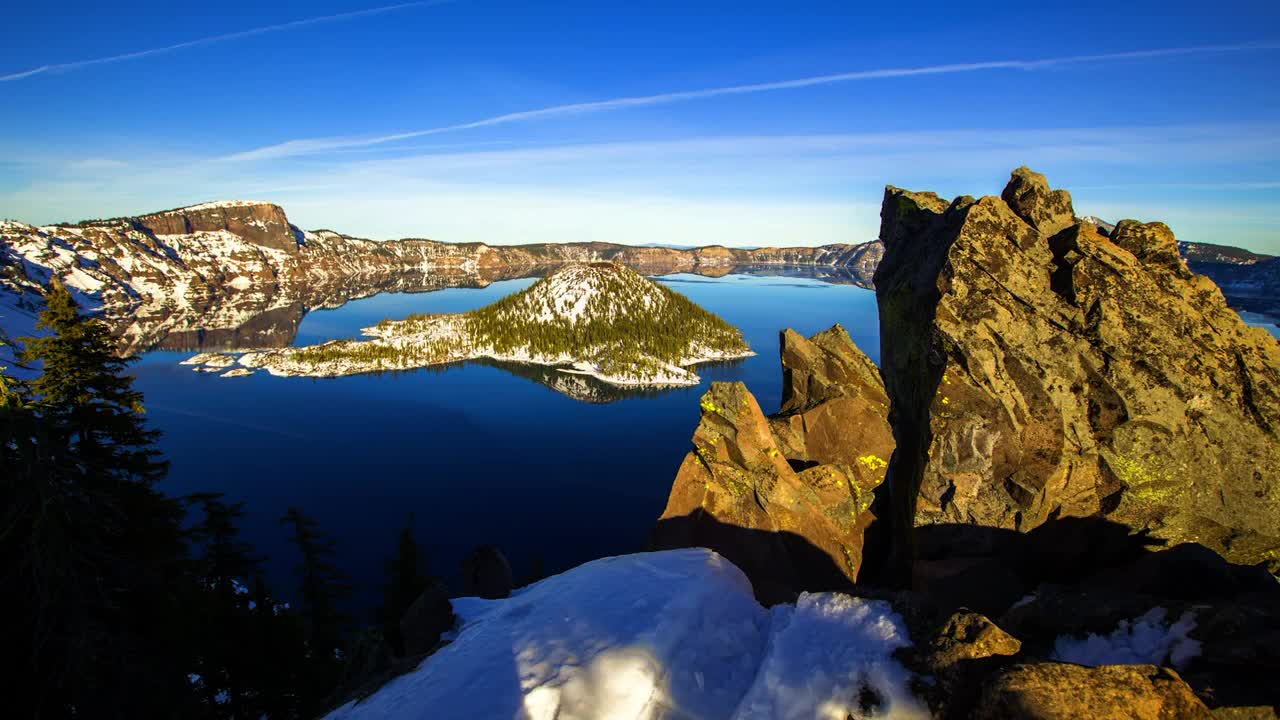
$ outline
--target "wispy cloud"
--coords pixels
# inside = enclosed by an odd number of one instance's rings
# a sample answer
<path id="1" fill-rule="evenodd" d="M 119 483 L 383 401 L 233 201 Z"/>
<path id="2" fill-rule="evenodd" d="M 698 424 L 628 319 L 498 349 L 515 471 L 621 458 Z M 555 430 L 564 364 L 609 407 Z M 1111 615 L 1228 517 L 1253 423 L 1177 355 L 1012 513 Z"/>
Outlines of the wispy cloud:
<path id="1" fill-rule="evenodd" d="M 116 55 L 71 62 L 49 64 L 0 76 L 0 82 L 13 81 L 39 75 L 76 70 L 92 66 L 137 59 L 193 47 L 324 23 L 334 22 L 424 6 L 444 4 L 455 0 L 420 0 L 417 1 L 309 18 L 206 37 L 162 47 L 148 49 Z"/>
<path id="2" fill-rule="evenodd" d="M 816 244 L 874 238 L 884 182 L 944 194 L 1000 192 L 1012 167 L 1028 163 L 1074 193 L 1077 211 L 1113 220 L 1124 217 L 1166 221 L 1182 239 L 1226 242 L 1280 254 L 1277 205 L 1270 201 L 1280 161 L 1280 126 L 1272 122 L 1146 126 L 1004 128 L 996 127 L 809 135 L 695 136 L 497 148 L 432 146 L 377 159 L 341 152 L 317 162 L 265 163 L 246 175 L 244 164 L 204 162 L 198 157 L 162 152 L 129 156 L 127 169 L 68 168 L 63 148 L 25 149 L 15 184 L 0 188 L 0 215 L 39 223 L 130 214 L 213 199 L 256 197 L 283 205 L 299 227 L 329 227 L 371 238 L 423 236 L 446 240 L 509 243 L 599 239 L 630 243 Z M 56 166 L 56 172 L 37 174 L 38 168 Z"/>
<path id="3" fill-rule="evenodd" d="M 676 103 L 723 96 L 753 94 L 867 80 L 1002 70 L 1036 71 L 1066 65 L 1115 62 L 1176 56 L 1273 50 L 1280 49 L 1280 42 L 1258 42 L 1241 44 L 1192 46 L 1026 60 L 1017 59 L 858 71 L 770 82 L 726 86 L 569 104 L 503 114 L 468 122 L 406 132 L 370 137 L 336 137 L 293 140 L 231 155 L 223 159 L 234 161 L 263 160 L 377 145 L 456 131 L 569 116 L 607 112 L 632 108 Z"/>

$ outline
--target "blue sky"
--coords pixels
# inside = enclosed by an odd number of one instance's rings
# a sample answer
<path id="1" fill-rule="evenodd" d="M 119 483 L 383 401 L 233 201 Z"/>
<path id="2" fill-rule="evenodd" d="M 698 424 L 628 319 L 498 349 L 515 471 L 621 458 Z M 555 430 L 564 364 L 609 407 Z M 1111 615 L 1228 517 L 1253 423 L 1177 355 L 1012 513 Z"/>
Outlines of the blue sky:
<path id="1" fill-rule="evenodd" d="M 24 4 L 6 9 L 0 48 L 0 216 L 38 223 L 137 213 L 216 199 L 262 199 L 282 204 L 296 224 L 379 238 L 410 236 L 496 243 L 587 240 L 744 245 L 859 242 L 876 236 L 880 195 L 886 183 L 949 194 L 998 193 L 1011 168 L 1028 163 L 1074 193 L 1078 213 L 1167 221 L 1181 239 L 1227 243 L 1280 254 L 1280 3 L 901 4 L 841 2 L 511 2 L 472 0 L 392 6 L 353 2 L 177 4 L 151 0 L 107 6 L 96 3 Z"/>

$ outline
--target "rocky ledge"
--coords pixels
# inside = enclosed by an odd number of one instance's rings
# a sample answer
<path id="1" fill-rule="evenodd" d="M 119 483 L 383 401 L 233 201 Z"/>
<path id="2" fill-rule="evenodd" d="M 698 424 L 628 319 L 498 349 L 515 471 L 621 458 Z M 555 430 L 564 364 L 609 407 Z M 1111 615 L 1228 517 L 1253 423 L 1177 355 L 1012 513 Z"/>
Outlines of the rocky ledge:
<path id="1" fill-rule="evenodd" d="M 363 331 L 372 339 L 361 341 L 334 341 L 315 346 L 248 353 L 239 358 L 243 366 L 264 368 L 274 375 L 326 377 L 417 368 L 483 358 L 501 362 L 551 366 L 563 373 L 590 376 L 612 385 L 631 387 L 658 387 L 696 385 L 701 378 L 689 368 L 702 363 L 736 359 L 754 355 L 737 329 L 672 290 L 613 262 L 564 265 L 527 289 L 478 310 L 459 314 L 421 315 L 398 321 L 386 321 Z"/>

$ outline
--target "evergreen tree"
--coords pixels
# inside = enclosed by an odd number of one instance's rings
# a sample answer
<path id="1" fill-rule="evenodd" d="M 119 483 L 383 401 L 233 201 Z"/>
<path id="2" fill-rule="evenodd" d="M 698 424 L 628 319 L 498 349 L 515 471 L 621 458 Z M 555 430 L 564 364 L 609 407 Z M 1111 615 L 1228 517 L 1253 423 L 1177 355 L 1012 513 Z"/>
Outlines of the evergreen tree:
<path id="1" fill-rule="evenodd" d="M 258 559 L 253 556 L 251 547 L 240 539 L 237 524 L 243 514 L 242 503 L 226 503 L 221 494 L 197 494 L 186 499 L 189 503 L 198 507 L 203 516 L 190 532 L 197 551 L 195 566 L 195 595 L 188 604 L 200 619 L 195 646 L 200 649 L 194 673 L 201 678 L 199 687 L 209 708 L 221 709 L 227 718 L 258 716 L 257 700 L 262 691 L 262 684 L 256 674 L 259 669 L 250 657 L 248 643 L 253 641 L 255 601 L 245 583 L 260 572 Z"/>
<path id="2" fill-rule="evenodd" d="M 14 636 L 5 645 L 19 660 L 19 675 L 6 678 L 23 693 L 8 710 L 37 717 L 103 716 L 132 717 L 184 714 L 191 711 L 179 597 L 186 570 L 186 551 L 180 506 L 152 489 L 167 468 L 152 445 L 157 435 L 144 426 L 140 396 L 123 373 L 128 361 L 115 356 L 115 344 L 103 323 L 82 314 L 66 288 L 56 283 L 47 292 L 48 307 L 36 327 L 52 334 L 30 340 L 16 355 L 27 368 L 41 367 L 41 376 L 27 383 L 8 378 L 0 382 L 0 476 L 0 556 L 5 594 L 13 605 L 6 622 Z"/>
<path id="3" fill-rule="evenodd" d="M 404 643 L 400 628 L 400 619 L 426 588 L 430 581 L 422 554 L 412 532 L 413 516 L 411 513 L 399 534 L 395 554 L 387 564 L 387 581 L 384 587 L 384 600 L 378 614 L 383 627 L 383 634 L 395 655 L 404 655 Z"/>
<path id="4" fill-rule="evenodd" d="M 26 339 L 26 349 L 0 335 L 0 346 L 10 350 L 31 381 L 9 375 L 0 366 L 0 583 L 5 603 L 0 642 L 14 660 L 6 674 L 5 716 L 41 718 L 300 718 L 314 716 L 333 689 L 340 666 L 337 651 L 345 620 L 336 607 L 346 588 L 330 561 L 332 546 L 306 517 L 293 510 L 287 518 L 302 554 L 303 616 L 275 600 L 261 578 L 260 562 L 238 533 L 243 507 L 211 493 L 185 499 L 200 515 L 190 532 L 183 529 L 185 506 L 154 489 L 168 468 L 153 444 L 158 435 L 145 426 L 141 395 L 124 372 L 132 358 L 118 358 L 116 345 L 103 322 L 82 313 L 65 287 L 55 284 L 47 292 L 48 308 L 37 327 L 49 335 Z"/>
<path id="5" fill-rule="evenodd" d="M 142 393 L 132 388 L 133 378 L 124 373 L 136 356 L 118 357 L 118 345 L 104 322 L 84 315 L 63 283 L 55 282 L 46 295 L 47 306 L 36 328 L 51 331 L 49 336 L 27 339 L 27 348 L 20 356 L 25 364 L 43 363 L 43 373 L 31 384 L 44 418 L 66 435 L 63 439 L 96 483 L 152 484 L 166 475 L 167 465 L 154 445 L 160 433 L 145 428 Z"/>
<path id="6" fill-rule="evenodd" d="M 302 560 L 295 569 L 299 579 L 300 604 L 304 622 L 307 652 L 307 677 L 304 681 L 304 695 L 313 698 L 322 698 L 335 687 L 342 670 L 341 644 L 349 620 L 338 607 L 349 592 L 349 585 L 332 560 L 334 553 L 334 541 L 323 534 L 315 520 L 305 515 L 297 507 L 290 507 L 279 522 L 289 528 L 292 541 L 298 548 Z"/>
<path id="7" fill-rule="evenodd" d="M 264 579 L 259 575 L 254 582 L 252 597 L 252 615 L 248 641 L 242 649 L 243 661 L 249 664 L 259 692 L 257 709 L 251 717 L 265 717 L 275 720 L 310 717 L 303 709 L 314 707 L 319 698 L 312 698 L 305 684 L 307 678 L 306 651 L 303 626 L 298 616 L 273 598 Z"/>

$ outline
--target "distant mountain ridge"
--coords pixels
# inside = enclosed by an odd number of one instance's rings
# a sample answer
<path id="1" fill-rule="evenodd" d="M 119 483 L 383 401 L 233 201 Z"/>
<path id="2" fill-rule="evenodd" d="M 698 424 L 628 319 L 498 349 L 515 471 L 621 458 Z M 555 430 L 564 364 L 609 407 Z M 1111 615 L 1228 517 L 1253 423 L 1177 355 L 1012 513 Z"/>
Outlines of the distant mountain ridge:
<path id="1" fill-rule="evenodd" d="M 56 275 L 85 303 L 119 322 L 127 348 L 136 351 L 175 341 L 175 347 L 211 348 L 282 346 L 292 341 L 286 330 L 308 308 L 337 306 L 348 300 L 390 290 L 412 292 L 459 286 L 482 287 L 496 280 L 541 275 L 567 262 L 616 262 L 648 274 L 691 273 L 720 276 L 739 266 L 797 266 L 831 269 L 837 278 L 867 287 L 881 251 L 878 242 L 812 247 L 737 249 L 715 245 L 683 249 L 595 242 L 500 245 L 442 242 L 420 238 L 374 241 L 329 230 L 305 231 L 290 223 L 283 207 L 270 203 L 251 201 L 218 201 L 133 216 L 40 226 L 0 220 L 0 325 L 11 337 L 29 333 L 42 303 L 42 288 Z"/>
<path id="2" fill-rule="evenodd" d="M 1236 265 L 1251 265 L 1271 259 L 1274 256 L 1252 252 L 1242 248 L 1211 243 L 1179 242 L 1179 249 L 1184 258 L 1191 262 L 1212 263 L 1222 263 Z"/>

